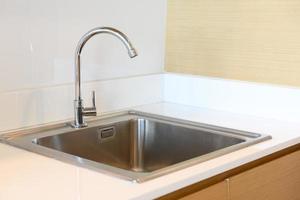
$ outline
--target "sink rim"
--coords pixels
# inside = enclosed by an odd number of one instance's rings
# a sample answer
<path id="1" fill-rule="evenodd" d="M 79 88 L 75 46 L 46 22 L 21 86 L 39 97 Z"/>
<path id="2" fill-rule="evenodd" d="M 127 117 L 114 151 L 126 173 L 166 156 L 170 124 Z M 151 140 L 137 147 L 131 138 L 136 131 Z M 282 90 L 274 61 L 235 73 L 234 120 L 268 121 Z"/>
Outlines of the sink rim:
<path id="1" fill-rule="evenodd" d="M 237 144 L 214 151 L 204 155 L 199 156 L 150 172 L 135 172 L 119 168 L 109 165 L 86 159 L 60 151 L 42 146 L 34 143 L 33 140 L 64 133 L 74 131 L 74 128 L 70 128 L 69 123 L 65 122 L 45 125 L 10 131 L 0 135 L 0 142 L 8 144 L 19 148 L 64 162 L 103 173 L 112 176 L 139 183 L 152 179 L 201 163 L 244 148 L 264 141 L 272 138 L 270 135 L 253 133 L 229 128 L 196 122 L 177 118 L 148 113 L 132 110 L 127 110 L 129 111 L 118 112 L 88 119 L 89 127 L 108 124 L 107 121 L 111 123 L 116 122 L 121 120 L 116 120 L 119 116 L 119 118 L 133 115 L 138 117 L 156 119 L 154 120 L 164 121 L 168 123 L 173 123 L 178 125 L 204 129 L 215 133 L 245 140 L 245 141 Z"/>

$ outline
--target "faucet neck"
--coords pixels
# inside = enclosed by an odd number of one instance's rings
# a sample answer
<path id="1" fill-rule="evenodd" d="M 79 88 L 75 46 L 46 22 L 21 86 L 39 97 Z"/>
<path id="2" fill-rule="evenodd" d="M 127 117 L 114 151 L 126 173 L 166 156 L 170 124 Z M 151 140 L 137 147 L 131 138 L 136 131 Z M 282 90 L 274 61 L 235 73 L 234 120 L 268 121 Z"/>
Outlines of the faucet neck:
<path id="1" fill-rule="evenodd" d="M 75 57 L 75 91 L 74 110 L 75 117 L 74 124 L 73 126 L 77 128 L 85 127 L 87 125 L 84 121 L 83 116 L 92 116 L 96 115 L 96 110 L 95 103 L 94 103 L 93 107 L 89 108 L 84 108 L 82 100 L 81 91 L 81 53 L 87 41 L 95 35 L 102 33 L 106 33 L 117 37 L 124 44 L 128 51 L 128 55 L 132 58 L 138 55 L 137 54 L 137 53 L 129 40 L 126 35 L 119 31 L 113 28 L 109 27 L 99 27 L 91 30 L 84 35 L 80 40 L 76 48 Z M 95 97 L 95 93 L 93 93 L 93 102 L 95 102 Z"/>
<path id="2" fill-rule="evenodd" d="M 76 48 L 75 57 L 75 100 L 76 100 L 80 101 L 81 97 L 81 53 L 83 49 L 83 48 L 89 39 L 98 34 L 104 33 L 112 35 L 117 37 L 124 44 L 128 51 L 129 56 L 132 58 L 136 56 L 137 54 L 131 43 L 126 35 L 116 29 L 109 27 L 99 27 L 91 30 L 84 35 L 80 40 Z"/>

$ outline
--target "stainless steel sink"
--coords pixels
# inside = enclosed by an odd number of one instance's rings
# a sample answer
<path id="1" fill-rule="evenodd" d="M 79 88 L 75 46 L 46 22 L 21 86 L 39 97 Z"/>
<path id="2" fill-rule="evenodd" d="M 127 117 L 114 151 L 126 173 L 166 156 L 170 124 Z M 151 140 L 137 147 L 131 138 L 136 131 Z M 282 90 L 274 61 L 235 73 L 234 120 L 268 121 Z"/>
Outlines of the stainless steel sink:
<path id="1" fill-rule="evenodd" d="M 89 122 L 89 127 L 82 129 L 73 129 L 69 125 L 63 124 L 54 125 L 28 130 L 13 132 L 3 135 L 0 139 L 6 143 L 63 161 L 106 173 L 137 182 L 142 182 L 207 160 L 262 141 L 270 138 L 270 136 L 240 131 L 187 121 L 131 111 L 124 113 L 120 113 L 99 118 Z"/>

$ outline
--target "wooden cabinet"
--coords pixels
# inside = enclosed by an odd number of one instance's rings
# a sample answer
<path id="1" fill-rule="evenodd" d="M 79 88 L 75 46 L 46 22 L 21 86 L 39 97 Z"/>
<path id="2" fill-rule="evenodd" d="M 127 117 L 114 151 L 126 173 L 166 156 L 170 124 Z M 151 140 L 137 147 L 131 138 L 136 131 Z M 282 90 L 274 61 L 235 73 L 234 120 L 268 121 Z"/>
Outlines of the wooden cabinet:
<path id="1" fill-rule="evenodd" d="M 300 200 L 300 151 L 298 151 L 293 153 L 246 171 L 230 178 L 229 185 L 230 183 L 230 200 Z"/>
<path id="2" fill-rule="evenodd" d="M 209 187 L 194 193 L 184 197 L 178 199 L 183 200 L 202 200 L 200 199 L 207 200 L 228 200 L 228 183 L 227 181 L 223 181 L 223 182 L 218 183 Z"/>
<path id="3" fill-rule="evenodd" d="M 200 182 L 159 198 L 163 200 L 166 199 L 197 200 L 278 200 L 300 200 L 300 144 L 258 160 L 216 176 L 211 178 L 211 179 Z"/>

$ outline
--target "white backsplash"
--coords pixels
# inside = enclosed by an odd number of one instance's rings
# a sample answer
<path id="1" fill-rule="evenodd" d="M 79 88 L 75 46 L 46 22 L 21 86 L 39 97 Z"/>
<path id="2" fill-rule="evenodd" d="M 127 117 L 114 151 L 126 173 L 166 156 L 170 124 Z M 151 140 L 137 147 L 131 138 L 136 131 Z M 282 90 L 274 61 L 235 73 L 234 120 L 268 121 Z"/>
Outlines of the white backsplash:
<path id="1" fill-rule="evenodd" d="M 66 84 L 66 85 L 44 88 L 32 89 L 6 93 L 1 95 L 0 102 L 2 106 L 0 118 L 0 131 L 51 122 L 73 118 L 74 114 L 73 112 L 74 88 L 73 84 Z M 156 75 L 150 75 L 102 81 L 90 82 L 83 85 L 83 94 L 84 104 L 87 106 L 91 105 L 91 91 L 96 90 L 96 103 L 98 115 L 100 115 L 106 112 L 116 111 L 140 105 L 155 103 L 163 101 L 163 74 L 158 74 Z"/>
<path id="2" fill-rule="evenodd" d="M 109 35 L 99 35 L 94 38 L 85 46 L 82 56 L 82 80 L 87 83 L 83 91 L 88 93 L 92 89 L 96 89 L 98 97 L 98 108 L 102 111 L 108 111 L 146 103 L 156 102 L 161 99 L 161 75 L 154 75 L 163 72 L 166 5 L 166 0 L 129 0 L 125 1 L 115 0 L 106 1 L 102 0 L 71 1 L 67 0 L 48 0 L 44 1 L 32 0 L 1 0 L 0 13 L 0 22 L 1 26 L 0 37 L 1 48 L 0 53 L 0 101 L 1 107 L 0 130 L 3 130 L 68 118 L 73 115 L 72 104 L 74 90 L 73 86 L 74 76 L 74 54 L 77 43 L 82 35 L 94 27 L 103 26 L 112 26 L 124 32 L 129 37 L 140 55 L 134 59 L 130 59 L 124 46 L 119 40 Z M 148 91 L 152 91 L 151 96 Z M 86 104 L 90 103 L 87 99 Z"/>
<path id="3" fill-rule="evenodd" d="M 87 0 L 83 1 L 55 0 L 40 1 L 36 0 L 20 0 L 16 1 L 2 0 L 0 8 L 0 22 L 1 26 L 0 41 L 2 47 L 0 51 L 0 92 L 39 87 L 58 85 L 72 82 L 74 77 L 74 54 L 77 43 L 83 34 L 95 27 L 102 26 L 112 26 L 126 33 L 140 54 L 136 59 L 129 59 L 127 52 L 122 43 L 117 39 L 109 35 L 96 36 L 85 46 L 82 57 L 83 62 L 82 72 L 83 80 L 90 81 L 136 75 L 143 75 L 163 72 L 164 50 L 166 0 L 129 0 L 125 1 L 115 0 Z"/>
<path id="4" fill-rule="evenodd" d="M 295 87 L 266 84 L 242 81 L 229 80 L 218 78 L 212 78 L 200 76 L 167 73 L 164 78 L 164 101 L 198 107 L 202 107 L 216 110 L 220 110 L 229 112 L 255 116 L 259 117 L 275 119 L 284 121 L 299 122 L 300 120 L 300 108 L 299 104 L 300 100 L 300 89 Z"/>

